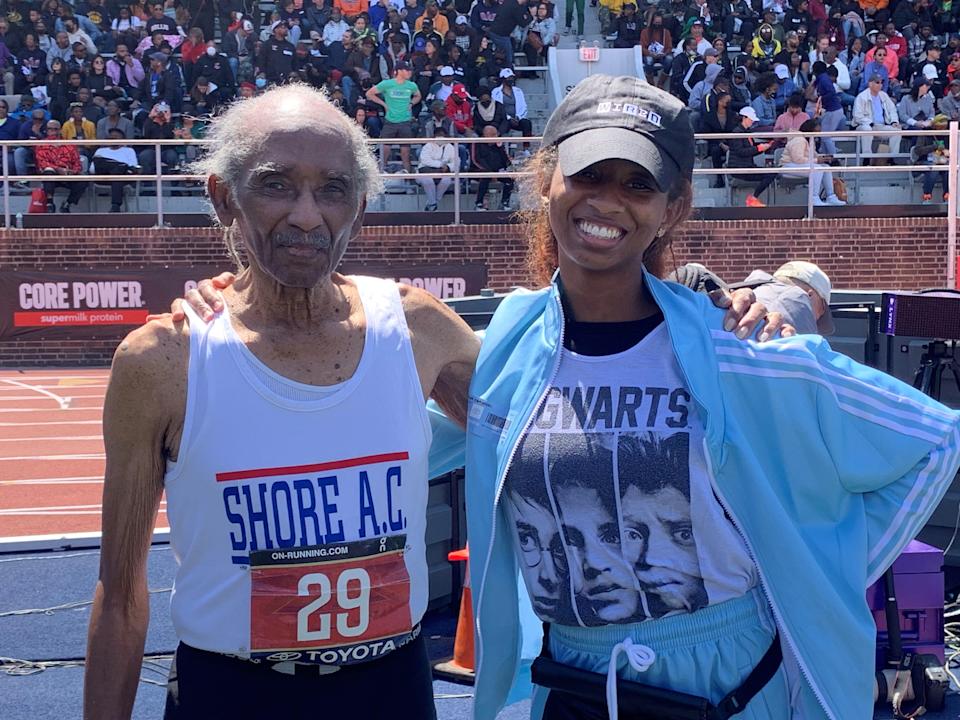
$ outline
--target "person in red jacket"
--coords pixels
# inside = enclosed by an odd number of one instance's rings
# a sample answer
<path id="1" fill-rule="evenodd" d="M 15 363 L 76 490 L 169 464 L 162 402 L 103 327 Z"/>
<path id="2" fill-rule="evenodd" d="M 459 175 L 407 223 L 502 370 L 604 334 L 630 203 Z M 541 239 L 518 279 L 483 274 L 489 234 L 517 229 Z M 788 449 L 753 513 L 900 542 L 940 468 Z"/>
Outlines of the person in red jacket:
<path id="1" fill-rule="evenodd" d="M 445 114 L 452 121 L 455 133 L 460 136 L 474 136 L 473 123 L 473 109 L 468 92 L 464 86 L 458 84 L 447 98 L 445 102 Z"/>
<path id="2" fill-rule="evenodd" d="M 59 145 L 38 145 L 35 149 L 35 158 L 37 170 L 42 174 L 51 176 L 80 175 L 82 171 L 80 156 L 76 144 L 61 144 Z M 55 211 L 54 194 L 57 187 L 67 187 L 69 191 L 68 199 L 60 206 L 60 213 L 70 213 L 70 207 L 78 203 L 89 183 L 81 181 L 72 181 L 53 180 L 42 183 L 47 197 L 48 206 L 47 211 L 51 213 Z M 61 125 L 59 121 L 52 119 L 46 124 L 46 139 L 51 140 L 60 140 Z"/>

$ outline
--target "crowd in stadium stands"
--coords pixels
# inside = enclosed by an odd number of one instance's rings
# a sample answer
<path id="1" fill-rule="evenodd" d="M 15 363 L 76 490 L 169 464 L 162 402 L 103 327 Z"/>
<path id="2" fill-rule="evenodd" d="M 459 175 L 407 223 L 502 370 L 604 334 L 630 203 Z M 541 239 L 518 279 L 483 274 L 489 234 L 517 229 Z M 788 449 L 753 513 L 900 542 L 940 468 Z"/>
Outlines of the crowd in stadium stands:
<path id="1" fill-rule="evenodd" d="M 8 160 L 17 174 L 71 175 L 92 169 L 113 174 L 156 173 L 157 154 L 153 148 L 124 146 L 124 139 L 201 138 L 208 118 L 225 104 L 294 80 L 325 88 L 335 103 L 374 138 L 431 138 L 417 149 L 416 171 L 502 171 L 530 151 L 521 141 L 513 154 L 502 144 L 451 146 L 451 137 L 533 135 L 524 94 L 515 84 L 517 77 L 534 77 L 561 33 L 583 36 L 587 0 L 567 0 L 562 8 L 547 0 L 284 0 L 266 10 L 257 0 L 170 0 L 145 4 L 121 0 L 5 0 L 0 26 L 0 73 L 6 96 L 19 98 L 15 109 L 0 100 L 0 140 L 60 138 L 116 140 L 109 146 L 16 147 Z M 602 32 L 613 47 L 642 47 L 648 78 L 689 105 L 697 132 L 802 131 L 793 142 L 709 141 L 707 150 L 714 167 L 751 168 L 757 155 L 779 151 L 785 165 L 810 163 L 804 131 L 846 129 L 938 128 L 960 115 L 960 2 L 920 0 L 781 0 L 663 0 L 658 4 L 589 0 L 596 7 Z M 863 136 L 860 149 L 867 160 L 885 152 L 899 154 L 911 142 L 917 163 L 946 163 L 943 143 Z M 836 144 L 828 138 L 819 142 L 816 203 L 839 204 L 828 167 L 836 162 Z M 161 173 L 175 173 L 194 157 L 194 146 L 166 146 L 160 154 Z M 83 183 L 51 180 L 43 184 L 53 211 L 53 194 L 61 186 L 69 192 L 59 209 L 67 213 L 85 192 Z M 431 211 L 450 187 L 450 180 L 419 178 Z M 773 174 L 741 176 L 757 185 L 747 204 L 762 205 L 758 195 L 773 182 Z M 410 145 L 399 146 L 398 173 L 415 172 Z M 121 210 L 124 182 L 115 182 L 111 210 Z M 940 172 L 924 178 L 924 201 L 929 201 Z M 476 209 L 485 209 L 489 181 L 480 184 Z M 508 208 L 513 183 L 502 182 L 501 205 Z"/>

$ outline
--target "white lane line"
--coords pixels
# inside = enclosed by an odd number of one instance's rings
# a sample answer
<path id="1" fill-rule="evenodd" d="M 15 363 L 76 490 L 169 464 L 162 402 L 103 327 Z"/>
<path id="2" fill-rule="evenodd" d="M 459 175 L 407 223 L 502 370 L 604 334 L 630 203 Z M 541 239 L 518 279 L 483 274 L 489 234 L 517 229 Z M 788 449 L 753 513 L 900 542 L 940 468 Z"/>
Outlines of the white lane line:
<path id="1" fill-rule="evenodd" d="M 99 374 L 81 375 L 50 375 L 36 374 L 32 373 L 18 373 L 14 375 L 0 374 L 0 379 L 4 379 L 8 377 L 13 378 L 24 378 L 34 380 L 38 379 L 58 381 L 67 380 L 78 380 L 101 379 L 105 380 L 109 378 L 109 373 L 103 375 Z"/>
<path id="2" fill-rule="evenodd" d="M 57 514 L 74 514 L 99 513 L 102 509 L 102 504 L 88 504 L 86 505 L 73 505 L 40 507 L 36 506 L 30 507 L 0 509 L 0 516 L 7 515 Z M 165 512 L 166 501 L 162 501 L 160 507 L 160 512 Z"/>
<path id="3" fill-rule="evenodd" d="M 72 389 L 85 389 L 87 388 L 100 389 L 109 387 L 107 383 L 98 384 L 90 383 L 81 383 L 65 385 L 57 383 L 51 384 L 37 383 L 33 383 L 33 387 L 39 387 L 48 389 L 63 388 L 68 387 Z M 0 396 L 4 392 L 9 392 L 15 389 L 11 387 L 0 387 Z"/>
<path id="4" fill-rule="evenodd" d="M 75 476 L 71 477 L 41 478 L 30 479 L 8 480 L 0 480 L 0 486 L 5 485 L 34 485 L 77 484 L 101 484 L 104 482 L 102 476 Z"/>
<path id="5" fill-rule="evenodd" d="M 96 435 L 72 436 L 41 436 L 17 438 L 0 438 L 0 443 L 5 442 L 32 442 L 53 441 L 57 442 L 78 441 L 103 440 L 103 435 Z"/>
<path id="6" fill-rule="evenodd" d="M 43 388 L 32 385 L 8 378 L 2 378 L 0 381 L 20 388 L 35 392 L 48 397 L 56 401 L 59 405 L 61 409 L 65 409 L 69 407 L 71 401 L 71 397 L 63 397 Z"/>
<path id="7" fill-rule="evenodd" d="M 15 408 L 13 409 L 0 409 L 0 413 L 29 412 L 46 412 L 42 409 L 32 408 Z M 59 409 L 66 411 L 92 411 L 103 410 L 103 406 L 98 406 L 96 407 L 62 407 Z"/>
<path id="8" fill-rule="evenodd" d="M 4 457 L 0 457 L 0 462 L 10 461 L 61 460 L 88 460 L 105 459 L 105 454 L 74 454 L 52 455 L 26 456 Z"/>
<path id="9" fill-rule="evenodd" d="M 46 421 L 24 422 L 0 422 L 0 427 L 32 427 L 58 425 L 81 425 L 102 424 L 102 420 L 85 420 L 81 421 Z"/>

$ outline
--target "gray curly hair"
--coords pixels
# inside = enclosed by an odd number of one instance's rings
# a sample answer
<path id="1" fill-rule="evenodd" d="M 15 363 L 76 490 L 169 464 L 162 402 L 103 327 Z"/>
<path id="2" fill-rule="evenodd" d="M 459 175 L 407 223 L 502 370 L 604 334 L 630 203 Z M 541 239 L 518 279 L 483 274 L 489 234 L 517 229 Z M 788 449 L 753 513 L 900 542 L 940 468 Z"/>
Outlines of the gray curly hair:
<path id="1" fill-rule="evenodd" d="M 379 176 L 379 167 L 361 127 L 341 113 L 331 102 L 326 93 L 303 84 L 294 83 L 270 90 L 258 96 L 237 102 L 221 115 L 215 118 L 206 132 L 206 152 L 192 165 L 192 172 L 197 175 L 216 176 L 222 180 L 231 193 L 235 192 L 243 171 L 250 160 L 264 145 L 271 128 L 262 119 L 273 115 L 280 103 L 297 110 L 289 115 L 291 120 L 307 127 L 328 112 L 337 118 L 351 148 L 354 167 L 356 199 L 375 197 L 382 192 L 382 182 Z M 225 230 L 225 239 L 229 253 L 238 266 L 243 267 L 237 250 L 236 224 Z M 211 206 L 212 217 L 217 221 L 216 215 Z"/>

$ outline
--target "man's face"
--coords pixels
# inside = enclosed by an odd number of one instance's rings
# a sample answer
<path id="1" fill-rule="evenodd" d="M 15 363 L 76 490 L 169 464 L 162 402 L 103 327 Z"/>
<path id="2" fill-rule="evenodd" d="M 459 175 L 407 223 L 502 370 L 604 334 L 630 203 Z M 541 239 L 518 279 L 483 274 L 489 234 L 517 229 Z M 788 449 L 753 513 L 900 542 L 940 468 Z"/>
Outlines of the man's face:
<path id="1" fill-rule="evenodd" d="M 81 43 L 77 43 L 73 45 L 72 51 L 75 59 L 80 60 L 86 59 L 86 46 Z"/>
<path id="2" fill-rule="evenodd" d="M 871 79 L 869 82 L 869 89 L 873 95 L 877 95 L 882 88 L 882 81 L 879 79 Z"/>
<path id="3" fill-rule="evenodd" d="M 36 48 L 36 40 L 34 34 L 28 34 L 25 38 L 25 44 L 28 50 L 32 50 Z"/>
<path id="4" fill-rule="evenodd" d="M 68 77 L 68 81 L 69 85 L 75 89 L 80 87 L 82 83 L 82 76 L 78 73 L 71 73 Z"/>
<path id="5" fill-rule="evenodd" d="M 406 69 L 398 69 L 396 72 L 396 81 L 401 83 L 410 80 L 412 74 L 410 70 Z"/>
<path id="6" fill-rule="evenodd" d="M 570 553 L 570 577 L 579 607 L 607 623 L 625 620 L 636 615 L 639 604 L 639 597 L 631 570 L 621 553 L 620 531 L 616 519 L 607 512 L 596 490 L 577 487 L 556 488 L 555 495 L 562 519 L 562 531 Z"/>
<path id="7" fill-rule="evenodd" d="M 127 45 L 119 44 L 116 47 L 116 57 L 119 61 L 123 61 L 126 57 L 128 53 Z"/>
<path id="8" fill-rule="evenodd" d="M 770 42 L 772 35 L 772 31 L 768 28 L 762 28 L 759 34 L 762 41 L 766 43 Z"/>
<path id="9" fill-rule="evenodd" d="M 341 11 L 337 8 L 334 8 L 331 12 L 331 21 L 335 23 L 339 23 L 341 21 L 342 17 Z"/>
<path id="10" fill-rule="evenodd" d="M 155 4 L 157 5 L 152 6 L 151 10 L 152 18 L 159 19 L 163 17 L 163 7 L 159 4 Z"/>
<path id="11" fill-rule="evenodd" d="M 310 128 L 282 129 L 293 124 L 283 116 L 296 110 L 280 107 L 274 128 L 260 145 L 261 149 L 246 165 L 231 200 L 216 194 L 217 210 L 228 225 L 236 219 L 253 263 L 266 275 L 285 287 L 311 288 L 328 278 L 338 264 L 350 241 L 360 230 L 365 202 L 358 195 L 352 147 L 339 120 L 323 115 Z"/>
<path id="12" fill-rule="evenodd" d="M 77 29 L 77 25 L 74 19 L 67 19 L 64 23 L 64 27 L 68 33 L 75 33 Z"/>
<path id="13" fill-rule="evenodd" d="M 66 49 L 69 45 L 69 38 L 66 32 L 59 32 L 56 36 L 56 42 L 58 46 L 62 49 Z"/>
<path id="14" fill-rule="evenodd" d="M 662 488 L 652 495 L 643 494 L 636 486 L 629 486 L 621 501 L 622 514 L 624 525 L 624 554 L 633 564 L 641 589 L 647 593 L 654 616 L 673 610 L 693 611 L 707 605 L 707 598 L 701 574 L 690 513 L 690 501 L 675 487 Z"/>
<path id="15" fill-rule="evenodd" d="M 550 508 L 512 492 L 506 497 L 516 528 L 522 562 L 521 569 L 532 592 L 531 599 L 538 616 L 560 621 L 559 613 L 561 593 L 568 574 L 566 558 L 558 525 Z"/>
<path id="16" fill-rule="evenodd" d="M 80 88 L 78 92 L 78 101 L 82 102 L 85 104 L 90 101 L 90 90 L 87 88 Z"/>
<path id="17" fill-rule="evenodd" d="M 885 47 L 887 42 L 887 37 L 882 33 L 877 35 L 875 40 L 875 44 L 877 48 Z"/>
<path id="18" fill-rule="evenodd" d="M 718 57 L 712 54 L 704 56 L 704 62 L 708 65 L 714 64 L 718 62 Z"/>
<path id="19" fill-rule="evenodd" d="M 455 78 L 451 75 L 445 75 L 441 77 L 441 83 L 446 86 L 451 86 Z"/>
<path id="20" fill-rule="evenodd" d="M 60 133 L 61 128 L 59 122 L 55 121 L 49 121 L 46 127 L 46 135 L 48 138 L 53 137 L 58 137 Z"/>
<path id="21" fill-rule="evenodd" d="M 119 114 L 119 108 L 118 104 L 114 101 L 109 101 L 106 106 L 106 115 L 113 117 Z"/>
<path id="22" fill-rule="evenodd" d="M 283 22 L 274 28 L 274 35 L 278 40 L 282 40 L 286 38 L 288 30 L 286 25 Z"/>
<path id="23" fill-rule="evenodd" d="M 45 112 L 41 109 L 34 109 L 31 113 L 31 118 L 34 124 L 38 124 L 43 122 L 45 117 Z"/>

